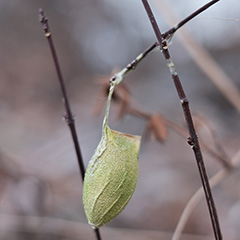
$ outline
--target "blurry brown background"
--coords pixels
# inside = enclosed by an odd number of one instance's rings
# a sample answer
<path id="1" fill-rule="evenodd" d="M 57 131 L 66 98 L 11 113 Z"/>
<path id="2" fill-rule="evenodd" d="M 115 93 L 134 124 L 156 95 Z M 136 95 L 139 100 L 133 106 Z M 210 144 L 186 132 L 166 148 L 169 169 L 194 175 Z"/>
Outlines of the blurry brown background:
<path id="1" fill-rule="evenodd" d="M 141 1 L 80 0 L 53 0 L 49 1 L 41 0 L 0 0 L 0 239 L 94 239 L 94 235 L 87 223 L 83 210 L 81 197 L 82 187 L 78 166 L 69 130 L 63 119 L 64 109 L 53 63 L 48 46 L 38 19 L 38 11 L 40 7 L 46 11 L 60 61 L 73 111 L 76 117 L 76 124 L 84 160 L 86 166 L 100 138 L 104 110 L 97 116 L 92 113 L 97 103 L 106 104 L 106 97 L 99 95 L 100 86 L 97 81 L 111 76 L 113 69 L 121 69 L 156 40 Z M 170 239 L 181 214 L 187 202 L 201 185 L 192 151 L 184 138 L 169 129 L 167 139 L 163 144 L 156 140 L 143 138 L 139 160 L 140 168 L 138 185 L 132 199 L 124 211 L 102 230 L 102 239 Z M 202 116 L 214 132 L 229 158 L 233 157 L 239 149 L 240 141 L 239 137 L 240 129 L 239 113 L 229 102 L 197 66 L 178 40 L 176 32 L 170 50 L 194 114 Z M 240 66 L 240 4 L 235 0 L 220 2 L 189 23 L 185 27 L 209 53 L 231 79 L 239 90 Z M 180 125 L 185 127 L 180 104 L 166 65 L 161 55 L 157 52 L 147 57 L 124 81 L 132 95 L 146 111 L 152 113 L 156 112 Z M 213 190 L 224 237 L 229 240 L 238 240 L 240 232 L 240 171 L 235 171 Z M 194 211 L 188 222 L 182 239 L 214 239 L 204 198 Z M 126 115 L 119 120 L 116 115 L 118 106 L 113 104 L 111 110 L 110 125 L 113 129 L 139 135 L 146 133 L 146 121 L 135 116 Z M 168 1 L 181 19 L 207 2 L 204 1 Z M 210 177 L 222 168 L 221 164 L 204 151 L 205 162 Z M 168 25 L 158 11 L 153 8 L 163 32 L 168 29 Z M 203 127 L 200 139 L 210 144 L 208 131 Z"/>

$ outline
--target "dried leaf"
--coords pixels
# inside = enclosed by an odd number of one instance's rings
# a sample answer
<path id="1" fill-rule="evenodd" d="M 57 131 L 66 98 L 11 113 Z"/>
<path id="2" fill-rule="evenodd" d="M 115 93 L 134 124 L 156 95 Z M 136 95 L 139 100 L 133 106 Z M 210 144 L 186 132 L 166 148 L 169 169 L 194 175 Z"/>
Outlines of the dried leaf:
<path id="1" fill-rule="evenodd" d="M 103 108 L 105 101 L 101 100 L 106 98 L 108 94 L 109 84 L 102 84 L 102 85 L 99 92 L 96 103 L 93 110 L 93 114 L 95 115 L 99 115 Z"/>
<path id="2" fill-rule="evenodd" d="M 148 122 L 148 127 L 153 135 L 155 139 L 163 143 L 166 139 L 168 135 L 168 131 L 164 120 L 159 113 L 154 113 L 150 118 Z"/>
<path id="3" fill-rule="evenodd" d="M 121 118 L 125 112 L 125 111 L 127 107 L 130 103 L 130 93 L 128 89 L 125 84 L 122 83 L 118 88 L 117 87 L 115 92 L 119 97 L 120 101 L 119 105 L 118 118 Z"/>

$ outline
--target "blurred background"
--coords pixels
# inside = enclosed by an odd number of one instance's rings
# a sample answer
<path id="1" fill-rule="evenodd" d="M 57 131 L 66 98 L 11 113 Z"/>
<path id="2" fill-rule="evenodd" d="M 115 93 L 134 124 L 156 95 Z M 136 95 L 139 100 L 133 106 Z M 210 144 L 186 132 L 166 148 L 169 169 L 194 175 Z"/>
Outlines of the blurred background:
<path id="1" fill-rule="evenodd" d="M 106 85 L 113 72 L 124 67 L 143 51 L 156 41 L 155 36 L 141 2 L 136 0 L 129 1 L 91 0 L 86 1 L 0 0 L 0 182 L 0 239 L 95 239 L 94 234 L 87 222 L 82 205 L 82 185 L 75 153 L 69 130 L 63 118 L 65 112 L 55 70 L 48 45 L 38 18 L 38 9 L 42 8 L 47 14 L 63 73 L 76 124 L 83 157 L 86 167 L 101 137 L 101 128 L 106 100 Z M 142 135 L 143 139 L 139 159 L 139 179 L 135 193 L 125 210 L 102 230 L 102 239 L 170 239 L 188 201 L 201 185 L 194 157 L 191 149 L 186 142 L 188 136 L 181 107 L 165 61 L 159 52 L 153 52 L 124 81 L 125 90 L 119 92 L 121 97 L 128 96 L 127 104 L 148 114 L 148 119 L 124 111 L 118 118 L 121 101 L 113 101 L 110 114 L 110 126 L 114 129 L 132 134 Z M 203 143 L 203 154 L 209 177 L 224 169 L 220 159 L 237 162 L 240 142 L 239 100 L 240 74 L 240 3 L 234 0 L 219 2 L 194 19 L 176 33 L 171 42 L 170 51 L 195 117 L 200 141 Z M 240 232 L 240 173 L 236 167 L 219 182 L 213 191 L 224 238 L 230 240 L 238 240 Z M 169 19 L 174 21 L 175 15 L 182 19 L 206 3 L 204 0 L 188 1 L 167 0 L 170 10 L 165 7 L 162 0 L 151 0 L 151 5 L 158 21 L 162 32 L 169 30 Z M 202 199 L 188 220 L 181 239 L 214 239 L 205 199 Z M 203 71 L 199 66 L 203 63 L 210 59 L 236 92 L 223 93 L 211 79 L 220 79 L 211 66 Z M 208 56 L 195 54 L 196 47 L 201 52 L 205 50 Z M 235 99 L 235 104 L 229 101 L 231 97 Z M 195 42 L 195 49 L 188 41 Z M 157 121 L 153 120 L 157 113 Z"/>

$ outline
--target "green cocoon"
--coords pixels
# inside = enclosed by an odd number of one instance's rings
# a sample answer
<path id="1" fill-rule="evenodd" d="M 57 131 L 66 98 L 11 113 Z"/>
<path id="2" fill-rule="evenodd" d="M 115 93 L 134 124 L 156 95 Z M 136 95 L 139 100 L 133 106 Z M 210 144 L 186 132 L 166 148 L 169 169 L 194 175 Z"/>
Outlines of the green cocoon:
<path id="1" fill-rule="evenodd" d="M 123 210 L 129 201 L 135 189 L 138 175 L 138 157 L 141 138 L 137 136 L 126 134 L 112 130 L 106 125 L 105 125 L 102 138 L 87 168 L 84 180 L 83 191 L 83 202 L 86 216 L 90 225 L 95 228 L 99 228 L 113 219 Z"/>

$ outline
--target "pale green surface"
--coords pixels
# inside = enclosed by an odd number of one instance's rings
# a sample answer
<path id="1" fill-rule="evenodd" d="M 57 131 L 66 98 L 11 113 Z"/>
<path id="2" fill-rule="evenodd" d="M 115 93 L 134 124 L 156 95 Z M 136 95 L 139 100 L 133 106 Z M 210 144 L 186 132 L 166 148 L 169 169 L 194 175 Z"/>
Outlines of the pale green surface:
<path id="1" fill-rule="evenodd" d="M 140 137 L 121 133 L 113 130 L 106 126 L 105 131 L 99 144 L 88 166 L 85 176 L 83 188 L 83 202 L 85 211 L 89 224 L 96 228 L 100 227 L 110 221 L 122 211 L 130 199 L 135 189 L 138 175 L 138 156 L 140 145 Z"/>

